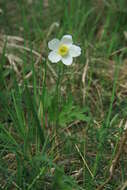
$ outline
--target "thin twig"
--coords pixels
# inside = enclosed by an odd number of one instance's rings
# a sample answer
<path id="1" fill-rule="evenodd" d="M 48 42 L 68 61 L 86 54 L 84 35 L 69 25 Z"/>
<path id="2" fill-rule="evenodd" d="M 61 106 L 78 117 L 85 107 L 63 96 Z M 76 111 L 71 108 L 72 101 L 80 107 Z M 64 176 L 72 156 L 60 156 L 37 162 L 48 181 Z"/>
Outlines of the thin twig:
<path id="1" fill-rule="evenodd" d="M 127 186 L 127 182 L 126 180 L 121 189 L 121 190 L 125 190 L 125 189 Z"/>
<path id="2" fill-rule="evenodd" d="M 117 50 L 112 53 L 111 56 L 113 56 L 125 50 L 127 50 L 127 47 L 123 47 L 123 48 Z"/>
<path id="3" fill-rule="evenodd" d="M 84 68 L 82 76 L 83 90 L 83 102 L 85 102 L 86 88 L 86 76 L 88 68 L 89 60 L 87 57 L 85 68 L 84 66 Z"/>
<path id="4" fill-rule="evenodd" d="M 86 161 L 80 151 L 77 145 L 75 143 L 75 146 L 79 154 L 82 159 L 84 164 L 88 170 L 92 178 L 94 178 L 94 176 L 89 167 L 88 166 L 87 162 Z"/>

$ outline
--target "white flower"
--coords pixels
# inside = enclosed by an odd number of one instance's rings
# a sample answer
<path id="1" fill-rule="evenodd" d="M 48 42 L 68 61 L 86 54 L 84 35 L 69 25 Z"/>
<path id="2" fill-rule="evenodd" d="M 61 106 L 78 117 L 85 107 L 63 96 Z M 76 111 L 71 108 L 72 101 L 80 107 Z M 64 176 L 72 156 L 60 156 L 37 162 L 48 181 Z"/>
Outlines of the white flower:
<path id="1" fill-rule="evenodd" d="M 81 49 L 80 47 L 73 44 L 72 37 L 71 35 L 64 35 L 61 40 L 55 39 L 51 40 L 48 44 L 49 49 L 52 50 L 49 54 L 48 58 L 52 63 L 56 63 L 60 61 L 60 59 L 63 63 L 63 64 L 67 65 L 71 65 L 73 61 L 73 57 L 78 57 L 81 53 Z"/>

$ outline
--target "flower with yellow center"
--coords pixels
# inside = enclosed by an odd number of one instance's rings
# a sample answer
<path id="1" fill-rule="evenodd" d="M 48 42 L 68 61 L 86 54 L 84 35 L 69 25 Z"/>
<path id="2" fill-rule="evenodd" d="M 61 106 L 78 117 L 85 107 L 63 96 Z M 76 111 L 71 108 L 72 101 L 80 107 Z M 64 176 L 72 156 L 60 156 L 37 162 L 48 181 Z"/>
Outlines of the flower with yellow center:
<path id="1" fill-rule="evenodd" d="M 73 44 L 72 37 L 71 35 L 64 35 L 61 40 L 55 39 L 51 40 L 48 44 L 49 49 L 52 50 L 49 54 L 48 58 L 52 63 L 56 63 L 60 61 L 60 59 L 63 63 L 63 64 L 67 65 L 71 65 L 73 61 L 73 57 L 78 57 L 81 53 L 81 49 L 80 47 Z"/>
<path id="2" fill-rule="evenodd" d="M 59 55 L 64 56 L 68 54 L 69 50 L 69 48 L 65 45 L 61 45 L 58 49 L 58 51 Z"/>

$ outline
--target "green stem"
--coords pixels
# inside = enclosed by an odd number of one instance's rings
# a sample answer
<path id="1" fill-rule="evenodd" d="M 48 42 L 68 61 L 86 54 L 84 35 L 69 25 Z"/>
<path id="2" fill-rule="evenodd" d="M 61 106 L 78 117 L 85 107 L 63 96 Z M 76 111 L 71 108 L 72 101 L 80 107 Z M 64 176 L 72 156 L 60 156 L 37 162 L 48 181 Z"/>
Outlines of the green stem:
<path id="1" fill-rule="evenodd" d="M 60 62 L 58 65 L 58 77 L 56 87 L 56 108 L 57 106 L 56 113 L 56 129 L 58 127 L 58 123 L 59 117 L 60 105 L 59 107 L 60 103 L 61 91 L 61 79 L 62 69 L 62 65 Z"/>

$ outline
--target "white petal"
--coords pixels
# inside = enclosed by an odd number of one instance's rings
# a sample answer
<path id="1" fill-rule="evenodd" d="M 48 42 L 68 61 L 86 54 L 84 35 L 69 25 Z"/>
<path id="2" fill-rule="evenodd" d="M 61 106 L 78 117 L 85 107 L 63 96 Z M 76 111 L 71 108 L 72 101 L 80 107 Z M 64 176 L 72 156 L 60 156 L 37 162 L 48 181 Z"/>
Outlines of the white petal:
<path id="1" fill-rule="evenodd" d="M 67 54 L 69 55 L 62 57 L 62 60 L 63 64 L 67 65 L 71 65 L 73 60 L 71 55 Z"/>
<path id="2" fill-rule="evenodd" d="M 70 55 L 73 57 L 78 57 L 81 53 L 81 48 L 79 47 L 80 46 L 72 45 L 69 50 Z"/>
<path id="3" fill-rule="evenodd" d="M 48 42 L 48 46 L 50 50 L 57 50 L 60 44 L 60 41 L 58 39 L 54 39 Z"/>
<path id="4" fill-rule="evenodd" d="M 70 35 L 64 35 L 61 40 L 62 45 L 63 44 L 70 45 L 73 43 L 72 38 L 72 36 Z"/>
<path id="5" fill-rule="evenodd" d="M 52 63 L 56 63 L 60 61 L 61 60 L 61 56 L 56 52 L 55 51 L 51 51 L 49 54 L 48 58 Z"/>

